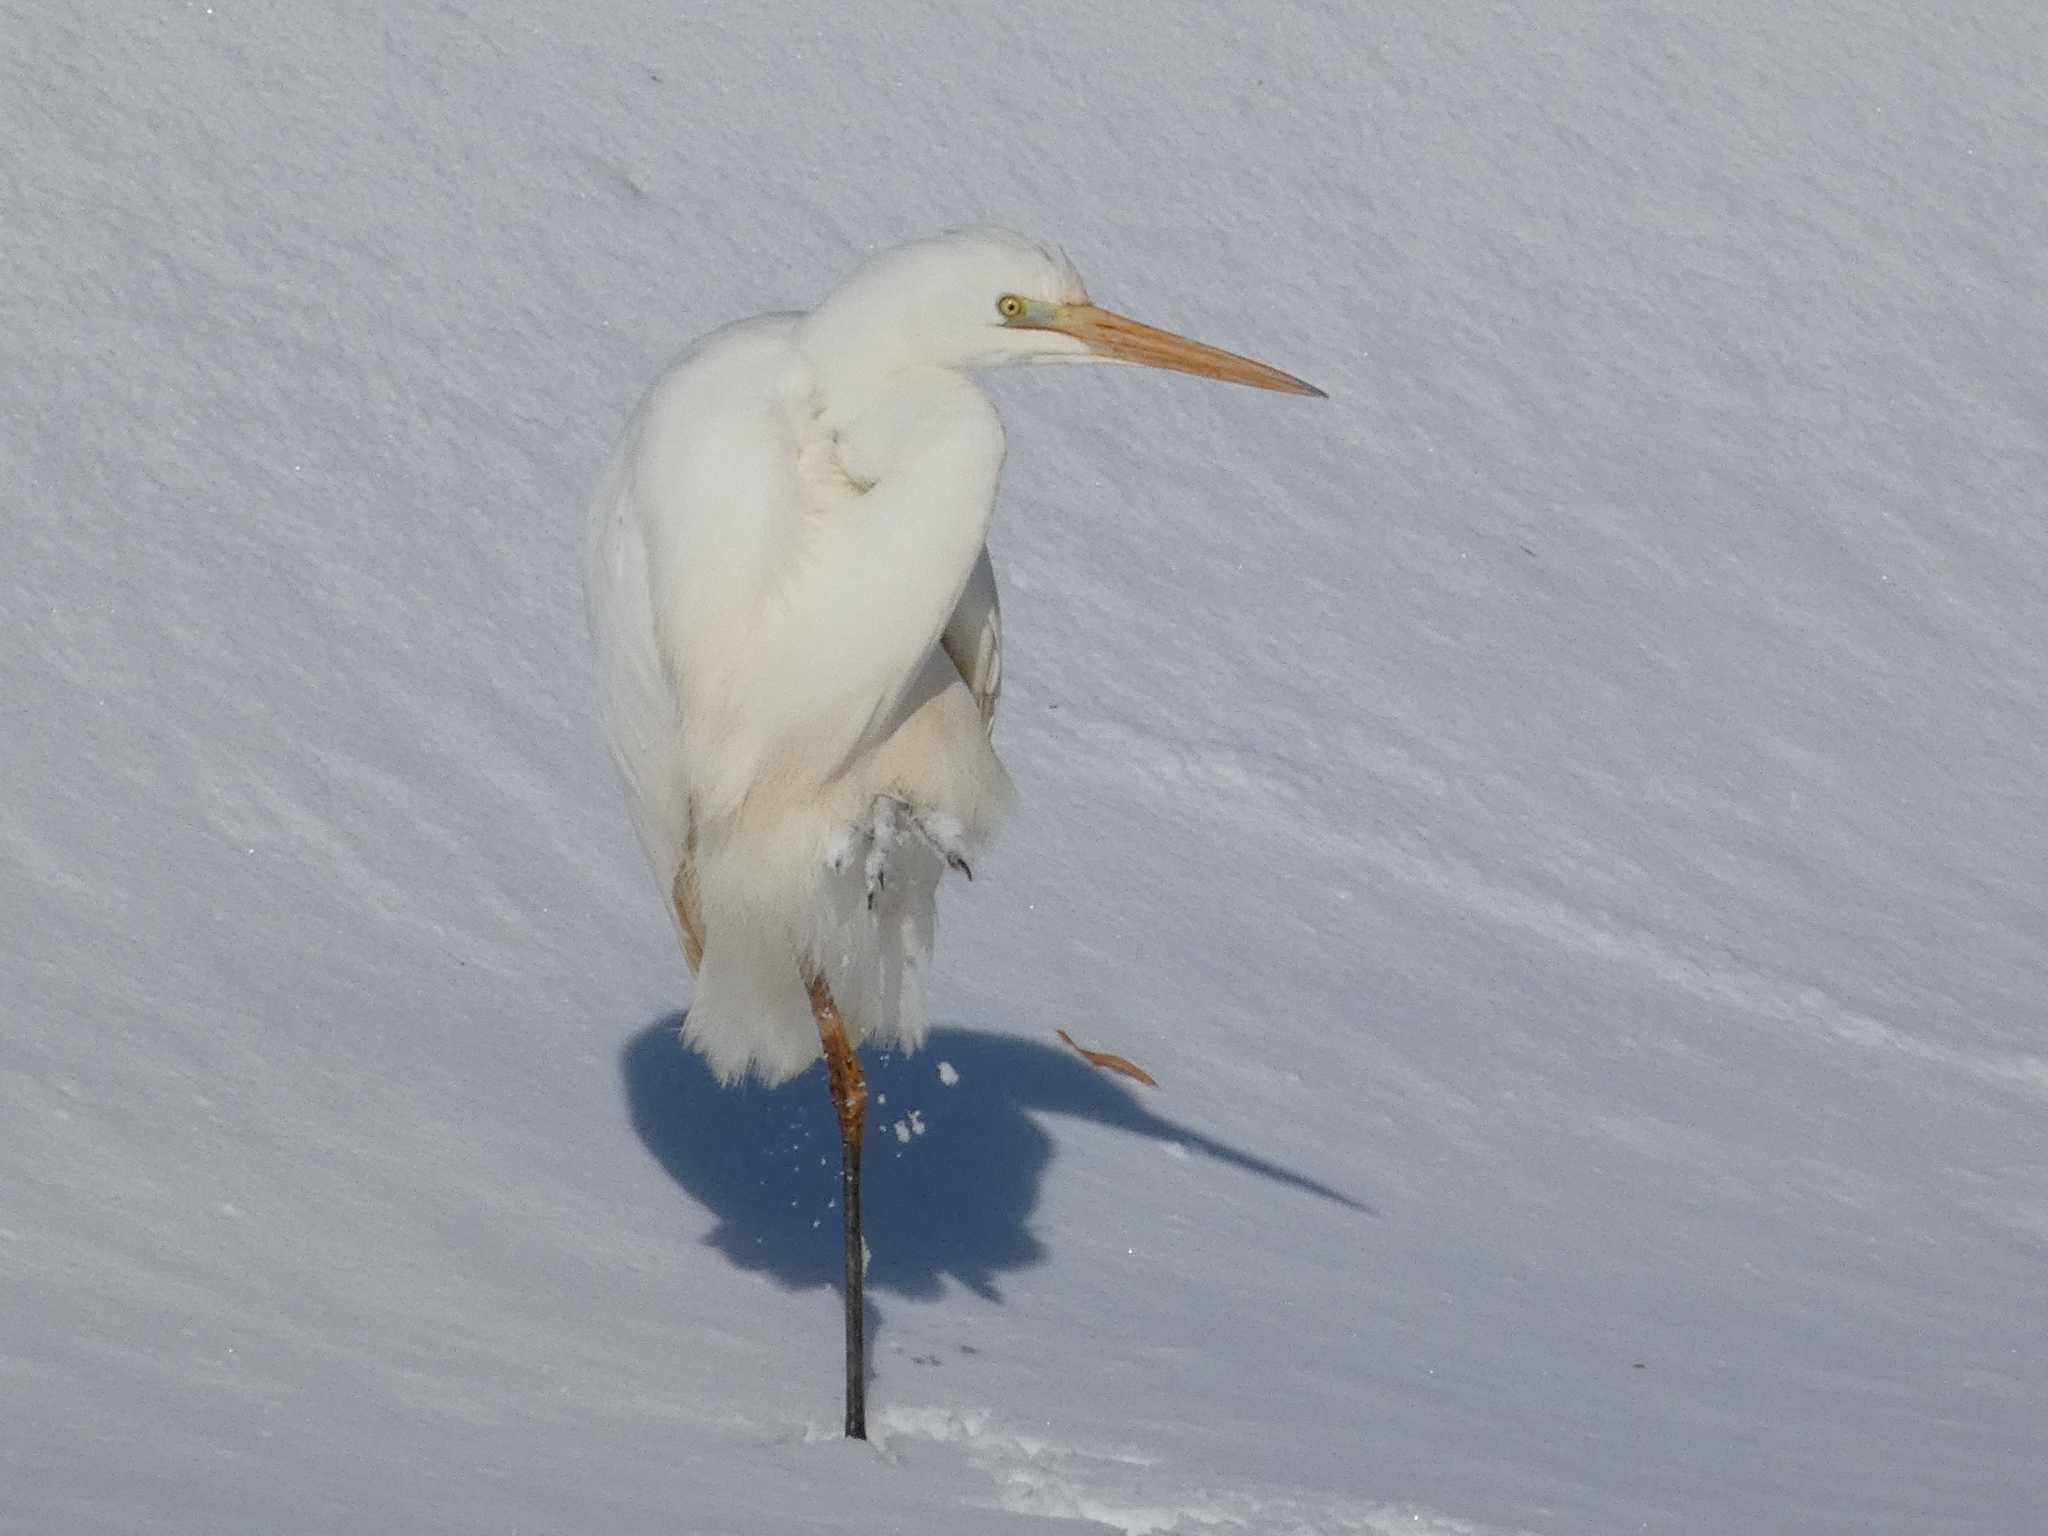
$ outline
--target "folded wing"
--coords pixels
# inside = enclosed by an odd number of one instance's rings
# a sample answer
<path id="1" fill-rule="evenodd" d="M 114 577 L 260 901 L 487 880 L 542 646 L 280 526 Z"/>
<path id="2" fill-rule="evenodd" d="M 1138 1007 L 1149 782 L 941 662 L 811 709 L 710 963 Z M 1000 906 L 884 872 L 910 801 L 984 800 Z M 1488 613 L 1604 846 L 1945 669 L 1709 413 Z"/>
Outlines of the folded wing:
<path id="1" fill-rule="evenodd" d="M 1001 682 L 1001 619 L 999 598 L 991 558 L 984 545 L 961 598 L 942 635 L 941 644 L 976 700 L 985 727 L 992 733 Z"/>

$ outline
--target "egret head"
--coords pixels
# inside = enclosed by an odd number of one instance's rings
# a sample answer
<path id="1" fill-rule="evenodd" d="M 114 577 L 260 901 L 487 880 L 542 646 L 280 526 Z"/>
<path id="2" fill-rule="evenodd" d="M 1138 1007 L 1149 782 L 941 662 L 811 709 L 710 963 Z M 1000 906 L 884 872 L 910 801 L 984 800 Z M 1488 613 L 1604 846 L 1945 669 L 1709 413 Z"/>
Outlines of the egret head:
<path id="1" fill-rule="evenodd" d="M 804 350 L 829 371 L 857 356 L 867 363 L 862 372 L 919 366 L 977 369 L 1015 362 L 1124 362 L 1171 369 L 1271 390 L 1317 396 L 1323 392 L 1275 368 L 1138 322 L 1095 306 L 1065 254 L 1000 228 L 982 225 L 895 247 L 870 258 L 804 320 Z"/>

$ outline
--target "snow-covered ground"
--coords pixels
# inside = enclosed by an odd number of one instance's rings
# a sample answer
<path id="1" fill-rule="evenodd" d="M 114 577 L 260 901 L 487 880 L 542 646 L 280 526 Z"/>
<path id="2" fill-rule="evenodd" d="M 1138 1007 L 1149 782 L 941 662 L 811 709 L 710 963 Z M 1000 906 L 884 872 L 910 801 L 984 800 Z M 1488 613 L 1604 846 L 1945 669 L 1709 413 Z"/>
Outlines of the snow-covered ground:
<path id="1" fill-rule="evenodd" d="M 1136 1532 L 2030 1532 L 2048 1510 L 2048 520 L 2048 11 L 2022 3 L 1017 5 L 13 4 L 0 33 L 0 1528 L 10 1532 L 1058 1532 L 1055 1516 Z M 582 505 L 614 429 L 668 355 L 717 322 L 810 301 L 875 245 L 982 218 L 1062 241 L 1104 303 L 1299 371 L 1333 397 L 1308 403 L 1136 371 L 1027 371 L 992 379 L 1013 443 L 996 543 L 1008 618 L 1002 748 L 1023 794 L 1005 838 L 943 911 L 934 1046 L 876 1066 L 874 1446 L 839 1443 L 831 1139 L 821 1083 L 722 1094 L 669 1039 L 689 983 L 601 750 L 576 582 Z M 1058 1027 L 1152 1069 L 1157 1092 L 1094 1073 L 1055 1041 Z"/>

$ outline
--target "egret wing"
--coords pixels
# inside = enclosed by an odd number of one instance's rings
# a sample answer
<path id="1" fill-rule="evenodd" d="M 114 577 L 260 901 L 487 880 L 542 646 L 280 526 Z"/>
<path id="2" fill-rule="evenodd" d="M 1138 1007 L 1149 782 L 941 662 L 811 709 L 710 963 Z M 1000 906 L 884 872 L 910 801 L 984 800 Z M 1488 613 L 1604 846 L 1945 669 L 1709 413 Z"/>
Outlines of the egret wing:
<path id="1" fill-rule="evenodd" d="M 653 604 L 651 563 L 643 529 L 633 506 L 630 468 L 620 454 L 610 465 L 592 505 L 586 548 L 586 591 L 589 621 L 600 668 L 608 741 L 625 787 L 634 824 L 649 858 L 665 884 L 672 877 L 688 834 L 678 702 L 661 656 Z"/>
<path id="2" fill-rule="evenodd" d="M 999 597 L 990 554 L 984 545 L 953 614 L 942 633 L 941 644 L 977 702 L 984 724 L 992 732 L 1001 683 L 1001 619 Z"/>
<path id="3" fill-rule="evenodd" d="M 704 934 L 697 891 L 695 805 L 699 787 L 690 782 L 685 704 L 675 666 L 692 649 L 679 631 L 686 620 L 715 628 L 766 548 L 782 536 L 800 497 L 779 403 L 789 365 L 789 316 L 765 316 L 727 328 L 699 342 L 649 390 L 618 439 L 590 507 L 584 552 L 588 615 L 602 678 L 607 735 L 636 830 L 676 917 L 693 970 L 701 957 Z M 734 515 L 733 484 L 754 487 L 755 497 Z"/>

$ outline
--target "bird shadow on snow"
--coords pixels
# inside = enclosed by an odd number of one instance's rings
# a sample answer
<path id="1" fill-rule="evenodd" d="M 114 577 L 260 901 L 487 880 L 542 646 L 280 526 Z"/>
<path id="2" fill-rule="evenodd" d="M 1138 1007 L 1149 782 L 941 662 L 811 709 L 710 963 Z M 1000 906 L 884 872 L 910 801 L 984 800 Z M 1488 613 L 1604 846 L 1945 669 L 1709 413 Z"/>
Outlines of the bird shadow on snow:
<path id="1" fill-rule="evenodd" d="M 1363 1213 L 1372 1208 L 1316 1181 L 1154 1115 L 1124 1084 L 1062 1049 L 1010 1036 L 938 1027 L 919 1053 L 863 1053 L 870 1099 L 862 1214 L 871 1255 L 868 1286 L 919 1299 L 937 1296 L 947 1275 L 989 1300 L 1000 1301 L 996 1276 L 1041 1262 L 1046 1250 L 1030 1225 L 1041 1181 L 1053 1155 L 1053 1142 L 1034 1117 L 1039 1112 L 1075 1116 L 1197 1154 Z M 641 1030 L 622 1052 L 621 1068 L 633 1126 L 644 1144 L 680 1186 L 718 1219 L 707 1240 L 741 1268 L 764 1272 L 791 1289 L 838 1286 L 843 1271 L 837 1207 L 840 1146 L 821 1064 L 777 1088 L 719 1086 L 699 1056 L 681 1047 L 681 1015 L 670 1015 Z"/>

